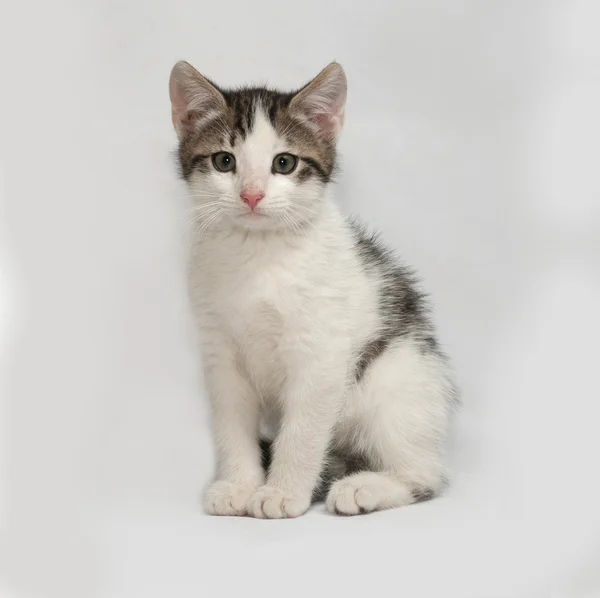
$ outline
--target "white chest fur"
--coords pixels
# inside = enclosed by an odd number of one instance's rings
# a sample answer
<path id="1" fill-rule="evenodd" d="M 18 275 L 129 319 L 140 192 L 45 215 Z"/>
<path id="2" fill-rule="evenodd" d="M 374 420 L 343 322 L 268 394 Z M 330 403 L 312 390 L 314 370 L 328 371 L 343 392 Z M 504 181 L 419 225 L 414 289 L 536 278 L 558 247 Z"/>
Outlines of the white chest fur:
<path id="1" fill-rule="evenodd" d="M 340 360 L 350 360 L 356 349 L 368 339 L 377 323 L 377 298 L 373 285 L 369 285 L 353 253 L 341 218 L 334 212 L 321 228 L 308 231 L 306 236 L 261 235 L 224 233 L 198 242 L 194 250 L 190 278 L 193 304 L 203 333 L 210 335 L 217 327 L 222 340 L 233 343 L 243 366 L 261 394 L 278 393 L 285 379 L 287 366 L 296 354 L 306 353 L 337 355 Z"/>

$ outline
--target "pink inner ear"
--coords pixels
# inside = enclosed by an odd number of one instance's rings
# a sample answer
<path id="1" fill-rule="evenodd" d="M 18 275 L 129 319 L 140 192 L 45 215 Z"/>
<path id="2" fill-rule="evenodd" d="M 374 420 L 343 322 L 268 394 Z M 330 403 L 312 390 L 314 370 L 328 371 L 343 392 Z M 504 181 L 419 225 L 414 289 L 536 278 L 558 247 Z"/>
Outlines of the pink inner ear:
<path id="1" fill-rule="evenodd" d="M 331 128 L 331 116 L 328 114 L 315 114 L 312 120 L 319 125 L 322 129 L 327 129 L 327 130 Z"/>
<path id="2" fill-rule="evenodd" d="M 181 124 L 184 126 L 191 126 L 198 120 L 200 115 L 197 111 L 193 110 L 189 110 L 184 112 L 181 116 Z"/>
<path id="3" fill-rule="evenodd" d="M 174 126 L 176 130 L 183 129 L 192 129 L 199 117 L 199 112 L 191 110 L 189 111 L 185 110 L 179 114 L 173 107 L 172 114 L 172 121 Z"/>
<path id="4" fill-rule="evenodd" d="M 330 115 L 321 113 L 322 114 L 316 114 L 311 120 L 317 124 L 319 128 L 328 133 L 333 130 L 333 124 L 332 119 Z"/>

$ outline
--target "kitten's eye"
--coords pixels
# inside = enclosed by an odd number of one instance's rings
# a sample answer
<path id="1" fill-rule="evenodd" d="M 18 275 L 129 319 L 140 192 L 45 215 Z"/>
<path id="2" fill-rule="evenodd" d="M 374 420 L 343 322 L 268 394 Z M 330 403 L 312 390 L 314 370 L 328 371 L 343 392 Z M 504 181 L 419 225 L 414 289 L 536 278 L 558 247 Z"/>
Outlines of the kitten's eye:
<path id="1" fill-rule="evenodd" d="M 297 163 L 297 158 L 290 154 L 283 153 L 276 156 L 274 159 L 272 168 L 274 173 L 285 174 L 289 174 L 295 170 Z"/>
<path id="2" fill-rule="evenodd" d="M 220 152 L 212 155 L 212 160 L 213 164 L 216 170 L 223 172 L 227 172 L 232 171 L 235 167 L 236 162 L 235 157 L 231 154 L 227 152 Z"/>

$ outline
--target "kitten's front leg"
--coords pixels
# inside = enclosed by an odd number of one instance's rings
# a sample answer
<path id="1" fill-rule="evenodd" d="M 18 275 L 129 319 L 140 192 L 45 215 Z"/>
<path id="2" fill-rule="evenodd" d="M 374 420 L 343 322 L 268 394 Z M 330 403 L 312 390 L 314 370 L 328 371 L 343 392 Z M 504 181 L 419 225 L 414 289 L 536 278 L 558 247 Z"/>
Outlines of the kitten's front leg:
<path id="1" fill-rule="evenodd" d="M 345 389 L 345 372 L 337 372 L 326 364 L 314 364 L 303 370 L 307 374 L 289 378 L 286 391 L 283 396 L 283 415 L 279 433 L 273 445 L 273 456 L 266 485 L 258 489 L 248 504 L 248 514 L 258 518 L 292 518 L 301 515 L 309 508 L 313 491 L 321 473 L 332 430 Z"/>
<path id="2" fill-rule="evenodd" d="M 208 360 L 205 367 L 205 377 L 211 401 L 213 430 L 216 458 L 216 472 L 215 481 L 208 487 L 204 497 L 204 508 L 207 513 L 213 515 L 247 515 L 247 501 L 264 482 L 264 472 L 262 468 L 260 448 L 258 442 L 259 402 L 255 392 L 239 371 L 232 356 L 220 353 L 217 359 Z"/>

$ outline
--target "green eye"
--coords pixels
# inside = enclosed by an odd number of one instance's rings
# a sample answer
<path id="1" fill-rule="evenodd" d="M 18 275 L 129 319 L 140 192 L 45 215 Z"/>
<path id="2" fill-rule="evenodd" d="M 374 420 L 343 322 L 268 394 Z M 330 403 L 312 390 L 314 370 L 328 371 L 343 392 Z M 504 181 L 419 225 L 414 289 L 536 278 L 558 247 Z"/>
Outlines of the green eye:
<path id="1" fill-rule="evenodd" d="M 232 171 L 235 167 L 236 162 L 235 157 L 231 154 L 227 152 L 220 152 L 212 155 L 212 160 L 213 164 L 216 170 L 223 172 L 228 172 Z"/>
<path id="2" fill-rule="evenodd" d="M 295 170 L 298 161 L 296 157 L 290 154 L 283 153 L 276 156 L 273 162 L 272 169 L 274 173 L 285 174 L 289 174 Z"/>

